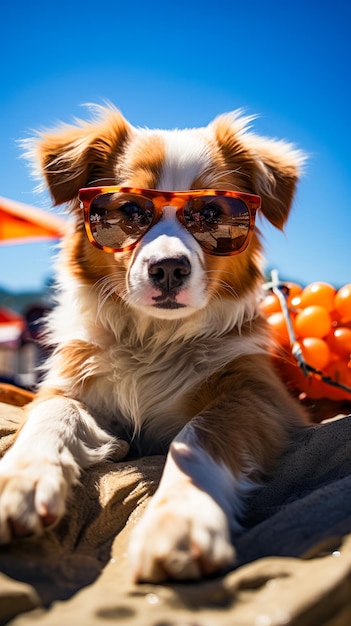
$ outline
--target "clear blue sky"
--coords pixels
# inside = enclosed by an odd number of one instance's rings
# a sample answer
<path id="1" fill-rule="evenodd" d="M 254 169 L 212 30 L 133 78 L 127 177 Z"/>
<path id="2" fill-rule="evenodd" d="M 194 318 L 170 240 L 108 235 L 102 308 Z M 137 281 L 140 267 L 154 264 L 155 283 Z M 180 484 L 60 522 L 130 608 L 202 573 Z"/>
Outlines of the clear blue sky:
<path id="1" fill-rule="evenodd" d="M 2 11 L 1 60 L 0 137 L 1 154 L 0 195 L 48 208 L 48 198 L 33 194 L 34 186 L 15 140 L 31 135 L 30 131 L 87 115 L 81 104 L 111 100 L 134 125 L 169 128 L 204 125 L 220 113 L 244 106 L 248 114 L 258 113 L 255 129 L 260 133 L 293 141 L 310 155 L 307 171 L 300 184 L 291 219 L 284 235 L 271 228 L 264 228 L 268 266 L 278 268 L 282 276 L 306 283 L 323 279 L 338 286 L 351 282 L 350 245 L 351 226 L 350 87 L 351 72 L 350 33 L 351 9 L 346 0 L 297 0 L 292 3 L 261 1 L 241 2 L 218 0 L 214 3 L 180 0 L 161 3 L 155 0 L 126 2 L 78 2 L 63 0 L 55 4 L 46 1 L 26 2 L 5 3 Z M 14 289 L 40 287 L 50 273 L 50 247 L 47 243 L 21 246 L 0 247 L 0 286 Z"/>

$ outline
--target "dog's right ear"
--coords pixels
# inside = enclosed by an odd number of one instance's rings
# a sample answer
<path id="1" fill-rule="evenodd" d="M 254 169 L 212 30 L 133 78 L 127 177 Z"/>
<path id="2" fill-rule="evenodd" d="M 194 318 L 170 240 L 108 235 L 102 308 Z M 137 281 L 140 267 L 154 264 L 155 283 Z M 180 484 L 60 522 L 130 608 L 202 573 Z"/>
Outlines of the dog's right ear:
<path id="1" fill-rule="evenodd" d="M 26 151 L 25 157 L 34 165 L 34 175 L 45 181 L 56 206 L 71 200 L 77 195 L 79 188 L 86 186 L 91 182 L 109 178 L 114 180 L 116 176 L 115 169 L 117 158 L 131 132 L 132 128 L 117 109 L 110 107 L 96 107 L 97 117 L 89 122 L 77 121 L 77 125 L 63 125 L 59 128 L 52 131 L 39 132 L 36 138 L 23 141 Z"/>

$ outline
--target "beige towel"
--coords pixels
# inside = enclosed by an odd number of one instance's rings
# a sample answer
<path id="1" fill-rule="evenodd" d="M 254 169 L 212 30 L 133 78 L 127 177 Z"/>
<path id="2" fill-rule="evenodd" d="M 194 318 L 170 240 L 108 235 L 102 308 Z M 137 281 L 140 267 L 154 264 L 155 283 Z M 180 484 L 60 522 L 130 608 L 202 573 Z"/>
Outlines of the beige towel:
<path id="1" fill-rule="evenodd" d="M 280 624 L 346 626 L 351 623 L 351 498 L 351 416 L 318 426 L 309 427 L 297 436 L 282 461 L 279 471 L 250 497 L 243 522 L 245 531 L 236 540 L 240 566 L 224 576 L 193 584 L 133 585 L 129 580 L 126 552 L 130 531 L 141 514 L 147 500 L 158 484 L 164 463 L 164 457 L 152 457 L 100 465 L 86 472 L 74 492 L 67 515 L 56 528 L 40 539 L 27 539 L 0 550 L 0 623 L 15 626 L 94 626 L 119 623 L 123 626 L 271 626 Z M 23 417 L 23 409 L 0 403 L 0 452 L 6 449 Z"/>

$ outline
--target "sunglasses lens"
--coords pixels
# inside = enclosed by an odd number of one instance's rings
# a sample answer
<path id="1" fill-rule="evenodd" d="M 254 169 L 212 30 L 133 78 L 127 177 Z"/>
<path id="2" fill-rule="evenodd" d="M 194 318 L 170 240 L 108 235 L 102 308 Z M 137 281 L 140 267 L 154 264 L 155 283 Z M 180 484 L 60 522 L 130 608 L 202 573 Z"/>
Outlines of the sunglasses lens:
<path id="1" fill-rule="evenodd" d="M 147 198 L 143 196 L 130 193 L 115 192 L 102 194 L 93 199 L 90 208 L 90 229 L 95 242 L 101 247 L 117 251 L 121 251 L 126 248 L 134 244 L 145 234 L 152 222 L 154 210 L 152 202 Z"/>
<path id="2" fill-rule="evenodd" d="M 235 254 L 243 249 L 248 238 L 250 230 L 250 216 L 249 211 L 245 203 L 240 199 L 221 196 L 207 196 L 195 198 L 187 203 L 184 209 L 184 216 L 187 228 L 204 249 L 210 253 L 221 255 Z"/>

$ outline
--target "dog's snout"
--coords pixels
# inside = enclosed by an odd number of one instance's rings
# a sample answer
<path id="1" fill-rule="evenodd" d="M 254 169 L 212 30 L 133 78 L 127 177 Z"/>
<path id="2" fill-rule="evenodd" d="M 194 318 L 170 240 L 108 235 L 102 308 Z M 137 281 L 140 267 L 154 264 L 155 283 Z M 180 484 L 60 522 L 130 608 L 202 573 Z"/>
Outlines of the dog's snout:
<path id="1" fill-rule="evenodd" d="M 166 258 L 158 260 L 151 258 L 148 264 L 148 274 L 155 287 L 159 288 L 163 291 L 169 293 L 181 287 L 184 282 L 189 276 L 191 272 L 191 265 L 189 259 L 183 255 L 182 256 L 171 258 Z"/>

